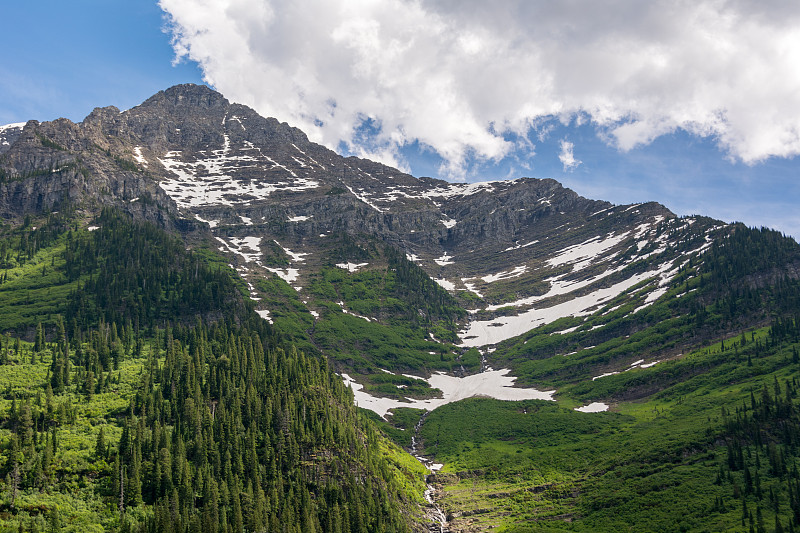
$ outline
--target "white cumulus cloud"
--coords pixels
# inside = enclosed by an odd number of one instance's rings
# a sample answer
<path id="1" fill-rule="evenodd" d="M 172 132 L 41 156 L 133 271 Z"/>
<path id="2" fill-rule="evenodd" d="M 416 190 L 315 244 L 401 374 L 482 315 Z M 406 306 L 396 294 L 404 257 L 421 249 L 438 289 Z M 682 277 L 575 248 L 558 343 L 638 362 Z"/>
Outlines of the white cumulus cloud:
<path id="1" fill-rule="evenodd" d="M 379 156 L 384 162 L 401 163 L 399 148 L 415 142 L 438 153 L 447 163 L 446 171 L 455 177 L 473 161 L 498 160 L 515 151 L 534 147 L 508 141 L 549 119 L 568 121 L 581 116 L 593 122 L 606 140 L 625 151 L 678 129 L 713 138 L 731 157 L 751 164 L 771 156 L 788 157 L 800 154 L 800 2 L 779 0 L 654 0 L 576 1 L 518 0 L 487 2 L 480 0 L 207 0 L 160 0 L 159 5 L 167 14 L 177 56 L 199 62 L 207 82 L 233 100 L 302 128 L 311 138 L 334 148 L 344 142 L 352 152 Z M 363 124 L 370 123 L 370 140 L 364 143 Z"/>
<path id="2" fill-rule="evenodd" d="M 560 142 L 560 149 L 559 158 L 565 172 L 572 171 L 582 163 L 580 160 L 576 160 L 573 152 L 574 148 L 574 144 L 566 140 L 562 139 Z"/>

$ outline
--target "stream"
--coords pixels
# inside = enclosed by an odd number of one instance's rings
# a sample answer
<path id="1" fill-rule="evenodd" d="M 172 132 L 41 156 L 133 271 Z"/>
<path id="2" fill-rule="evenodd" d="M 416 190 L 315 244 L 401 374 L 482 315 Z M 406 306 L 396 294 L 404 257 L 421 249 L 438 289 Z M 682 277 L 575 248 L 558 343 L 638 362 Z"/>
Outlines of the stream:
<path id="1" fill-rule="evenodd" d="M 411 454 L 425 466 L 430 473 L 425 476 L 426 488 L 424 492 L 424 497 L 431 509 L 427 515 L 428 520 L 431 520 L 428 525 L 428 531 L 432 533 L 450 533 L 446 515 L 442 509 L 436 504 L 436 489 L 429 481 L 432 475 L 444 465 L 435 463 L 431 460 L 418 454 L 419 432 L 429 412 L 425 412 L 422 416 L 414 428 L 414 434 L 411 439 Z"/>
<path id="2" fill-rule="evenodd" d="M 509 375 L 510 369 L 493 370 L 488 364 L 486 353 L 481 353 L 481 372 L 471 375 L 465 375 L 466 371 L 462 366 L 459 373 L 461 377 L 449 375 L 443 372 L 436 372 L 427 378 L 407 375 L 416 379 L 424 379 L 432 388 L 441 390 L 441 397 L 422 399 L 376 397 L 363 390 L 364 386 L 345 373 L 340 374 L 345 385 L 351 387 L 356 405 L 373 411 L 384 419 L 390 410 L 401 407 L 423 409 L 427 411 L 415 426 L 411 442 L 410 453 L 428 469 L 429 473 L 425 476 L 426 486 L 424 497 L 429 506 L 426 515 L 428 531 L 432 533 L 451 533 L 446 514 L 436 503 L 435 473 L 444 465 L 437 464 L 422 455 L 419 433 L 428 413 L 441 406 L 464 399 L 479 396 L 511 401 L 528 399 L 553 400 L 555 390 L 541 391 L 531 388 L 513 387 L 516 378 Z M 382 370 L 387 373 L 395 374 L 387 370 Z"/>

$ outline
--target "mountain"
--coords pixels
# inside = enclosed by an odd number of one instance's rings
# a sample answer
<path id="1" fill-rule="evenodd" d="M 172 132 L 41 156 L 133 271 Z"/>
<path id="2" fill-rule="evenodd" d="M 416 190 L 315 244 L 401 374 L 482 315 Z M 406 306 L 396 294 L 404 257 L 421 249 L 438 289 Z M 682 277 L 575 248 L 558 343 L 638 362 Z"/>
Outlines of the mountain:
<path id="1" fill-rule="evenodd" d="M 523 532 L 538 522 L 553 530 L 612 530 L 734 529 L 748 521 L 761 528 L 768 512 L 776 527 L 800 527 L 800 485 L 795 486 L 795 380 L 800 304 L 800 246 L 776 232 L 699 217 L 678 217 L 657 202 L 618 206 L 581 197 L 553 180 L 528 178 L 468 184 L 414 177 L 368 159 L 346 158 L 310 141 L 302 131 L 229 101 L 206 86 L 182 85 L 160 92 L 133 109 L 98 108 L 77 125 L 65 119 L 0 126 L 0 212 L 2 216 L 0 315 L 7 363 L 24 372 L 6 383 L 4 464 L 10 524 L 37 524 L 54 513 L 35 491 L 67 491 L 67 468 L 53 469 L 55 428 L 86 436 L 93 411 L 100 413 L 109 449 L 79 456 L 92 470 L 69 462 L 69 475 L 105 480 L 85 490 L 133 513 L 101 514 L 106 528 L 227 528 L 255 530 L 289 519 L 295 528 L 398 530 L 424 527 L 421 468 L 378 433 L 446 465 L 428 480 L 438 493 L 437 509 L 451 527 L 473 532 L 497 525 Z M 448 402 L 475 393 L 504 398 L 486 388 L 507 378 L 506 368 L 534 399 L 508 403 L 487 399 Z M 691 502 L 671 500 L 710 472 L 718 478 Z M 62 418 L 33 400 L 31 390 L 55 396 L 68 412 Z M 337 373 L 353 384 L 357 401 L 386 417 L 355 411 Z M 136 471 L 140 495 L 125 499 L 119 480 Z M 630 504 L 604 499 L 607 490 L 626 490 L 639 486 Z M 70 418 L 71 395 L 82 395 L 91 407 Z M 216 422 L 220 405 L 239 432 Z M 689 508 L 680 527 L 668 517 L 682 506 Z M 28 490 L 27 508 L 16 503 L 21 486 Z M 208 504 L 219 491 L 225 512 Z M 618 517 L 603 510 L 615 505 L 625 510 Z M 266 398 L 272 403 L 266 411 L 253 406 Z M 232 449 L 230 460 L 211 449 Z M 225 478 L 224 489 L 204 480 Z M 636 505 L 651 509 L 646 520 Z"/>
<path id="2" fill-rule="evenodd" d="M 583 315 L 646 279 L 655 281 L 637 295 L 644 305 L 653 302 L 676 273 L 675 253 L 688 257 L 703 251 L 724 224 L 696 218 L 679 219 L 659 204 L 620 206 L 584 199 L 552 180 L 527 179 L 471 184 L 454 184 L 428 178 L 418 179 L 372 161 L 342 157 L 309 141 L 302 132 L 229 101 L 204 86 L 178 86 L 154 96 L 136 108 L 120 113 L 115 108 L 97 109 L 78 126 L 63 120 L 41 125 L 32 123 L 4 154 L 2 172 L 9 178 L 2 212 L 6 217 L 52 209 L 65 199 L 81 205 L 91 201 L 115 205 L 142 218 L 187 231 L 207 225 L 225 253 L 229 254 L 245 279 L 251 283 L 272 273 L 296 287 L 308 286 L 323 265 L 350 264 L 353 271 L 371 266 L 329 244 L 340 235 L 366 237 L 397 249 L 460 300 L 473 317 L 459 320 L 461 345 L 480 346 L 497 343 L 564 316 Z M 641 266 L 635 276 L 619 274 L 634 263 Z"/>

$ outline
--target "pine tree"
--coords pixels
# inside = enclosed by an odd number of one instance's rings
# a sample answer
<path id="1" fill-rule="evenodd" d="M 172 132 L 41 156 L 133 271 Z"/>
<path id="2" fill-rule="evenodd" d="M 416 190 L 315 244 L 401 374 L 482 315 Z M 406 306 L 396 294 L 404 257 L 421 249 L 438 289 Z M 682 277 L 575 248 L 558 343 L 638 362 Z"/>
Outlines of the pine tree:
<path id="1" fill-rule="evenodd" d="M 105 439 L 105 433 L 104 428 L 102 425 L 97 437 L 95 449 L 95 454 L 98 458 L 105 459 L 106 457 L 107 449 Z"/>
<path id="2" fill-rule="evenodd" d="M 36 330 L 34 346 L 34 352 L 38 353 L 42 351 L 44 348 L 45 341 L 43 328 L 41 322 L 38 322 Z"/>

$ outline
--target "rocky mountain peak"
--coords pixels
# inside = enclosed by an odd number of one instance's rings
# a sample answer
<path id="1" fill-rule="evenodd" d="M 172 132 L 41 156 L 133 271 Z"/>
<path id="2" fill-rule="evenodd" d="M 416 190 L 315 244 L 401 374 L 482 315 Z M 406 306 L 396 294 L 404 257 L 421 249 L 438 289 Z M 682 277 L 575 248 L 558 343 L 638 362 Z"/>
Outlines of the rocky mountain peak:
<path id="1" fill-rule="evenodd" d="M 96 108 L 83 120 L 83 124 L 87 125 L 90 124 L 97 124 L 105 122 L 114 122 L 120 113 L 120 110 L 114 106 L 108 106 L 106 107 L 100 107 Z"/>
<path id="2" fill-rule="evenodd" d="M 339 235 L 361 242 L 383 243 L 398 250 L 451 293 L 472 294 L 469 306 L 475 316 L 463 342 L 481 345 L 507 339 L 531 324 L 558 318 L 559 314 L 543 313 L 539 307 L 558 305 L 569 286 L 580 289 L 584 303 L 562 312 L 573 315 L 586 312 L 644 280 L 658 278 L 648 291 L 658 291 L 675 270 L 661 262 L 630 278 L 621 274 L 626 268 L 687 241 L 695 252 L 707 242 L 692 236 L 691 222 L 680 221 L 664 207 L 656 203 L 622 206 L 586 199 L 552 179 L 525 178 L 474 183 L 453 183 L 430 178 L 419 179 L 395 169 L 366 159 L 343 156 L 309 141 L 303 132 L 273 118 L 263 118 L 248 106 L 232 103 L 205 85 L 181 85 L 162 91 L 127 112 L 110 107 L 96 109 L 79 125 L 64 119 L 26 127 L 0 160 L 3 179 L 0 191 L 0 212 L 9 217 L 55 208 L 65 200 L 82 206 L 115 205 L 128 212 L 170 228 L 201 228 L 251 285 L 266 276 L 278 276 L 300 292 L 334 258 L 348 265 L 365 263 L 357 247 L 338 249 Z"/>
<path id="3" fill-rule="evenodd" d="M 192 113 L 196 110 L 213 111 L 225 109 L 231 104 L 223 95 L 205 85 L 191 84 L 180 84 L 159 92 L 138 106 L 143 108 L 154 107 L 172 110 L 173 114 L 176 110 L 185 109 Z"/>

